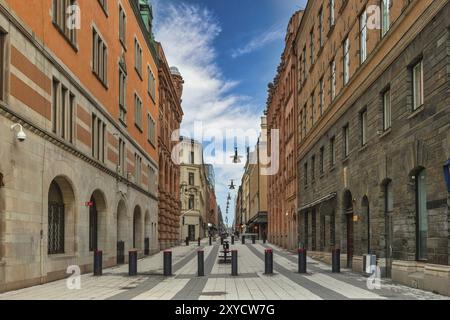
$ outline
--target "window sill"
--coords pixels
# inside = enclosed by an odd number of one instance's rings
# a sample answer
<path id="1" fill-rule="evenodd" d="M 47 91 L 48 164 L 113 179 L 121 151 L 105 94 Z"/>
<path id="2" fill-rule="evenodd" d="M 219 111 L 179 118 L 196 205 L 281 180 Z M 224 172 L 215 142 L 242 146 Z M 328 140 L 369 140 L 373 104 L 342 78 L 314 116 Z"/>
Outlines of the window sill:
<path id="1" fill-rule="evenodd" d="M 135 67 L 135 70 L 139 77 L 142 82 L 143 80 L 143 78 L 141 73 L 137 67 Z"/>
<path id="2" fill-rule="evenodd" d="M 322 172 L 319 177 L 319 179 L 321 179 L 325 177 L 325 172 Z"/>
<path id="3" fill-rule="evenodd" d="M 76 258 L 76 255 L 72 254 L 48 254 L 48 258 L 52 260 L 60 260 L 71 259 Z"/>
<path id="4" fill-rule="evenodd" d="M 327 34 L 328 39 L 329 38 L 333 32 L 335 28 L 335 22 L 332 26 L 331 25 Z"/>
<path id="5" fill-rule="evenodd" d="M 73 43 L 61 29 L 58 24 L 53 21 L 52 22 L 53 26 L 55 27 L 60 34 L 72 48 L 74 51 L 78 53 L 79 49 L 76 43 Z"/>
<path id="6" fill-rule="evenodd" d="M 107 83 L 102 80 L 94 70 L 92 70 L 92 72 L 96 78 L 102 85 L 107 91 L 109 88 Z"/>
<path id="7" fill-rule="evenodd" d="M 128 50 L 124 40 L 120 39 L 119 38 L 119 43 L 120 41 L 121 45 L 125 52 L 129 51 Z"/>
<path id="8" fill-rule="evenodd" d="M 387 129 L 380 134 L 379 137 L 381 139 L 390 134 L 392 130 L 390 129 L 392 128 L 389 128 Z"/>
<path id="9" fill-rule="evenodd" d="M 344 164 L 348 163 L 349 159 L 350 159 L 349 156 L 346 156 L 342 161 L 343 165 Z"/>
<path id="10" fill-rule="evenodd" d="M 140 133 L 144 133 L 143 132 L 139 125 L 135 123 L 135 127 L 137 128 Z"/>
<path id="11" fill-rule="evenodd" d="M 127 127 L 127 125 L 124 120 L 123 120 L 119 118 L 119 123 L 121 123 L 126 129 Z"/>
<path id="12" fill-rule="evenodd" d="M 420 106 L 410 114 L 407 118 L 408 120 L 413 118 L 417 116 L 418 114 L 422 113 L 424 109 L 424 105 L 423 104 Z"/>
<path id="13" fill-rule="evenodd" d="M 330 173 L 331 172 L 335 171 L 336 167 L 336 165 L 332 165 L 330 169 Z"/>
<path id="14" fill-rule="evenodd" d="M 148 143 L 155 149 L 156 149 L 156 147 L 154 143 L 148 139 L 147 138 Z"/>

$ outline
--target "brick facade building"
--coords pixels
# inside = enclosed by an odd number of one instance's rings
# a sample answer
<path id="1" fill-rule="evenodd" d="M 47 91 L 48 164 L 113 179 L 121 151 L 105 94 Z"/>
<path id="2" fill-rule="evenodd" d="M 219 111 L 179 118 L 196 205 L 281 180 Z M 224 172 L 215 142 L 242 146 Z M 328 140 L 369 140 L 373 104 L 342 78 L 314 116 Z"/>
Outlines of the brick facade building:
<path id="1" fill-rule="evenodd" d="M 297 74 L 298 62 L 294 43 L 303 12 L 298 10 L 292 17 L 289 23 L 285 40 L 285 48 L 274 82 L 269 85 L 269 94 L 266 110 L 268 129 L 268 147 L 271 148 L 272 142 L 271 130 L 275 129 L 279 130 L 279 171 L 275 174 L 268 177 L 268 190 L 272 190 L 268 194 L 268 240 L 283 247 L 292 249 L 297 246 L 297 190 L 296 149 L 298 136 L 297 117 L 298 98 L 297 93 Z"/>
<path id="2" fill-rule="evenodd" d="M 161 249 L 165 249 L 175 245 L 179 242 L 180 227 L 179 223 L 180 209 L 180 170 L 179 165 L 175 164 L 172 159 L 172 151 L 178 140 L 177 132 L 179 130 L 183 115 L 181 104 L 181 98 L 183 90 L 183 80 L 181 75 L 176 67 L 169 68 L 162 46 L 158 43 L 159 67 L 159 118 L 158 139 L 159 161 L 159 200 L 158 204 L 159 236 L 159 240 Z"/>
<path id="3" fill-rule="evenodd" d="M 450 5 L 448 1 L 308 1 L 295 45 L 299 54 L 298 170 L 299 174 L 298 220 L 299 242 L 310 250 L 312 256 L 329 261 L 331 248 L 341 248 L 344 262 L 355 270 L 362 271 L 362 254 L 375 254 L 382 274 L 404 284 L 449 294 L 449 195 L 444 180 L 443 167 L 450 157 L 450 135 L 449 56 L 450 38 L 449 27 Z"/>
<path id="4" fill-rule="evenodd" d="M 78 265 L 83 273 L 92 270 L 93 252 L 102 249 L 105 268 L 126 261 L 128 249 L 136 248 L 140 255 L 159 251 L 158 236 L 157 194 L 158 156 L 155 128 L 159 113 L 158 76 L 158 59 L 152 32 L 151 8 L 146 1 L 78 1 L 79 11 L 76 6 L 66 11 L 65 5 L 75 4 L 75 1 L 32 0 L 28 1 L 2 0 L 0 4 L 1 85 L 0 96 L 0 258 L 0 291 L 15 289 L 67 277 L 66 270 L 69 265 Z M 79 18 L 81 28 L 68 28 L 66 22 L 70 17 Z M 25 141 L 19 142 L 20 124 L 27 136 Z"/>

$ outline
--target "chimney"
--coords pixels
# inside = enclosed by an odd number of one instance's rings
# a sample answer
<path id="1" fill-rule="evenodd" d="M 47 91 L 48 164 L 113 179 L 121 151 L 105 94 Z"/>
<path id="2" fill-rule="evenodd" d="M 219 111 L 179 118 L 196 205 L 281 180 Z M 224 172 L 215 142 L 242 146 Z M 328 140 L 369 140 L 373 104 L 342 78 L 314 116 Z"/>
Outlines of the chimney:
<path id="1" fill-rule="evenodd" d="M 183 88 L 184 81 L 177 67 L 171 67 L 170 70 L 172 76 L 172 80 L 174 84 L 175 89 L 180 102 L 181 104 L 182 100 Z"/>

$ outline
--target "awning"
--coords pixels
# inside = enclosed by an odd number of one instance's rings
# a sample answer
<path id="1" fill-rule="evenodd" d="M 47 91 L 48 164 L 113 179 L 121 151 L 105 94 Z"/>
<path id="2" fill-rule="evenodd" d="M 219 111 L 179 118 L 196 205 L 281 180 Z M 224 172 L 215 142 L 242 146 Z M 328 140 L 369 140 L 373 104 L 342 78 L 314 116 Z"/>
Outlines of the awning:
<path id="1" fill-rule="evenodd" d="M 247 223 L 248 226 L 251 227 L 255 224 L 260 224 L 267 223 L 267 212 L 260 212 L 258 213 L 250 219 Z"/>
<path id="2" fill-rule="evenodd" d="M 298 209 L 298 212 L 301 212 L 308 209 L 313 207 L 321 203 L 332 199 L 336 197 L 338 193 L 334 192 L 327 195 L 312 202 L 303 206 Z"/>

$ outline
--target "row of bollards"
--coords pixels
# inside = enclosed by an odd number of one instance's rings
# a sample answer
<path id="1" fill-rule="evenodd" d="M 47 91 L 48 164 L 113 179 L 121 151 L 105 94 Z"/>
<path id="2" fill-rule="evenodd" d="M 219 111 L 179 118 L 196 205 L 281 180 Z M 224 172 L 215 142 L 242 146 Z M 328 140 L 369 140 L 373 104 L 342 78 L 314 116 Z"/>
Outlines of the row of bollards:
<path id="1" fill-rule="evenodd" d="M 172 276 L 172 251 L 167 250 L 163 252 L 163 272 L 164 276 Z M 303 274 L 307 273 L 307 250 L 301 247 L 298 251 L 298 273 Z M 129 276 L 135 276 L 138 274 L 137 269 L 137 262 L 138 254 L 137 250 L 129 250 Z M 273 249 L 265 249 L 265 274 L 268 275 L 273 274 Z M 102 251 L 98 250 L 94 252 L 94 276 L 102 276 Z M 332 249 L 332 273 L 340 273 L 340 249 Z M 231 276 L 238 276 L 238 250 L 231 250 Z M 204 250 L 198 250 L 198 276 L 200 277 L 205 276 L 204 261 Z M 226 263 L 228 249 L 223 252 Z"/>

